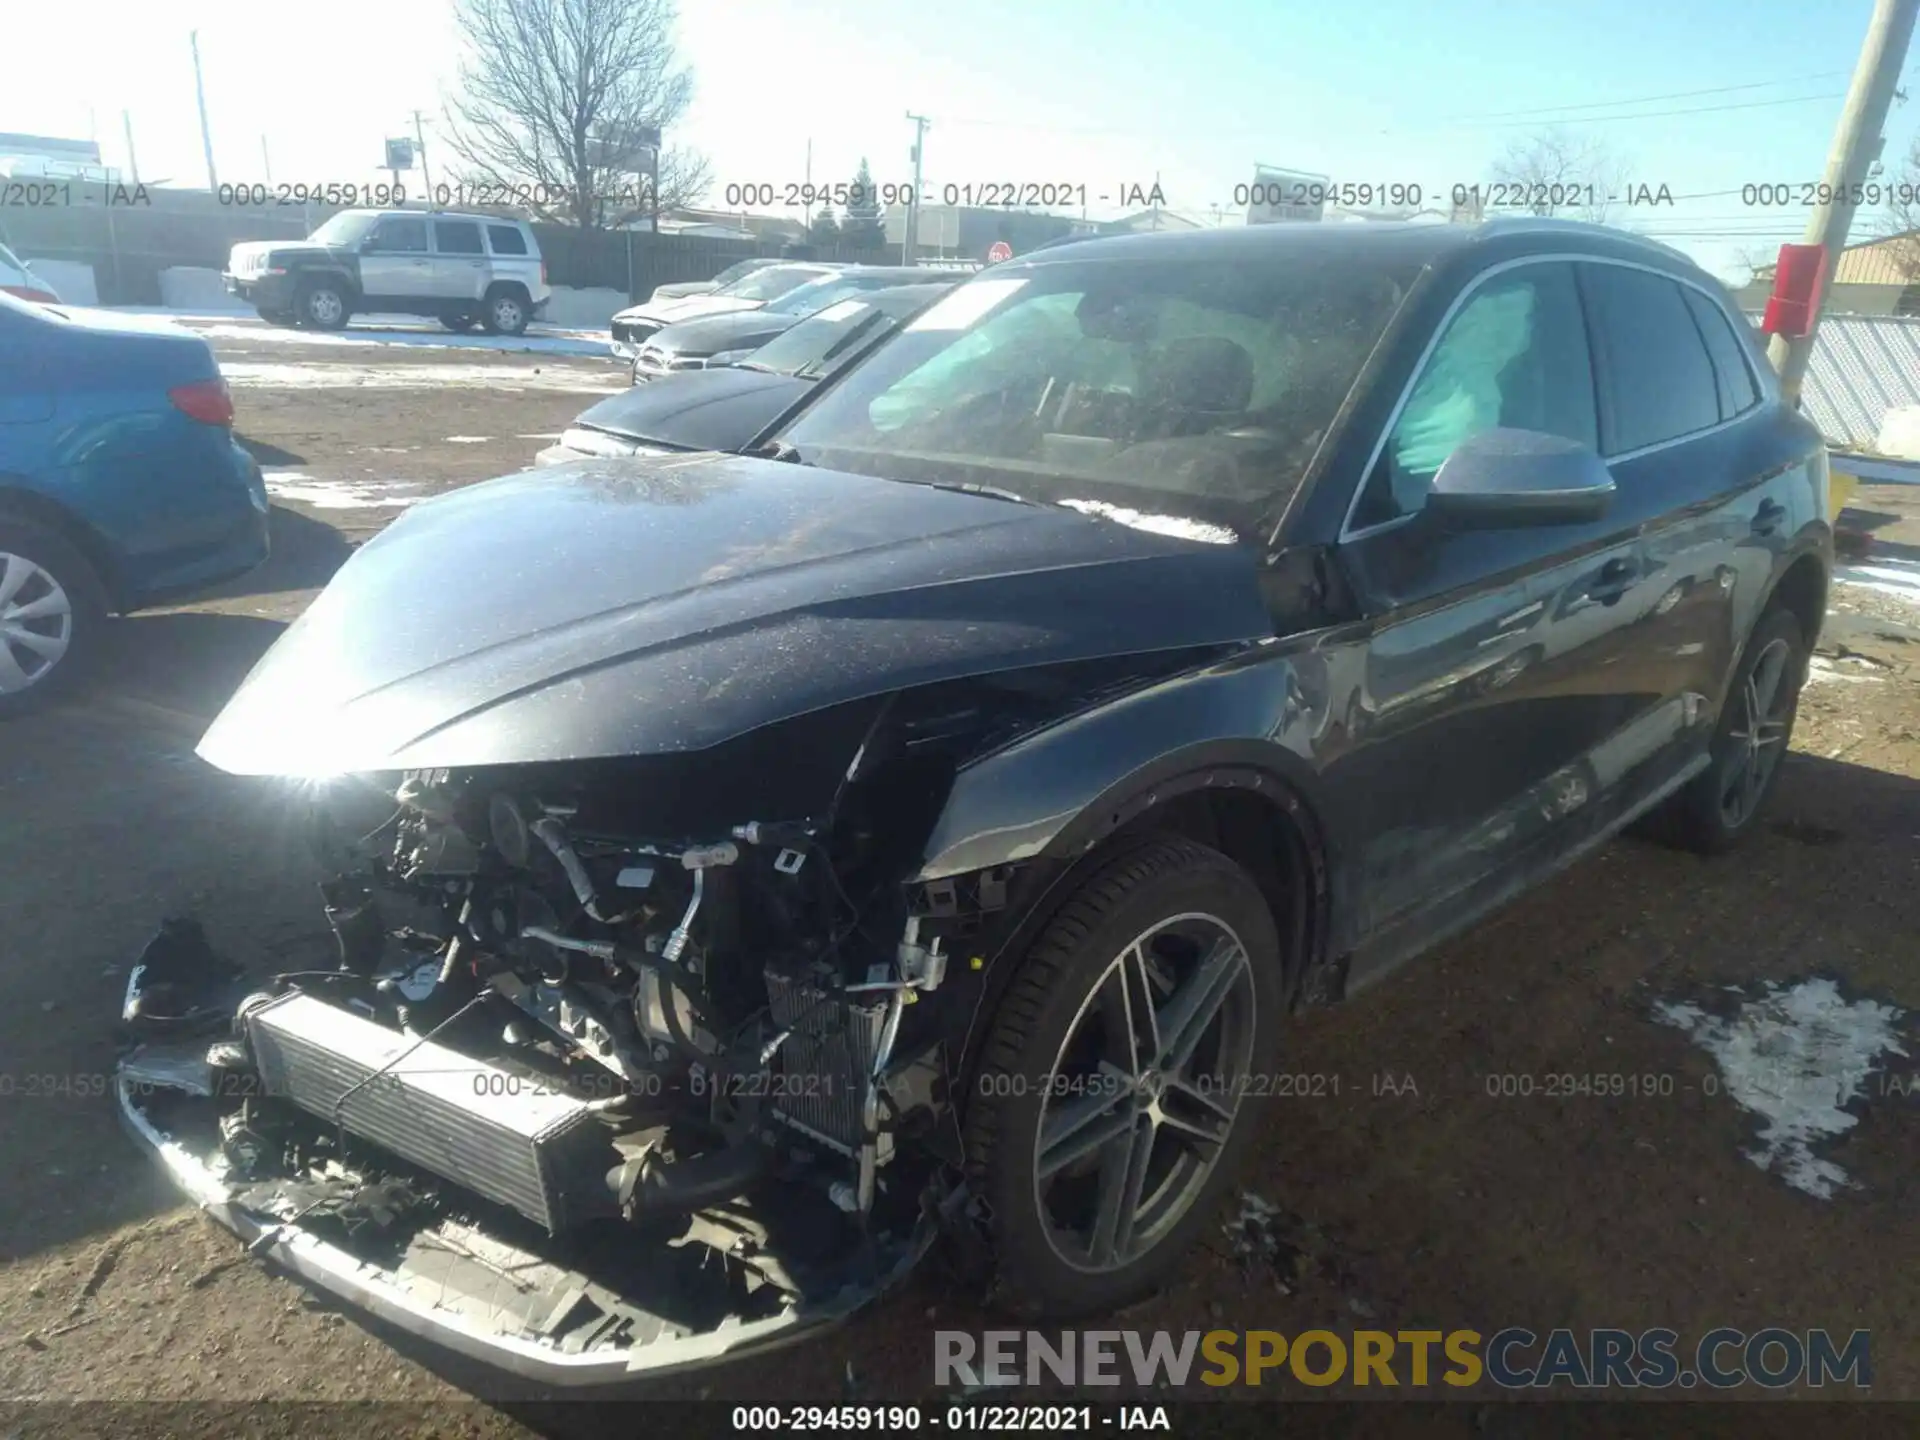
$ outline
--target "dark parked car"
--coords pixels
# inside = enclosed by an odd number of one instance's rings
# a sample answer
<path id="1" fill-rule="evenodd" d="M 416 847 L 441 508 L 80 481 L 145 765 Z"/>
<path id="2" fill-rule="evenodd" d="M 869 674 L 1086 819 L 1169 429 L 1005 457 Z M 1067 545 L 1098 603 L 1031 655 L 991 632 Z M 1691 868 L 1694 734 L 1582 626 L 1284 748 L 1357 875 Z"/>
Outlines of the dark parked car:
<path id="1" fill-rule="evenodd" d="M 724 288 L 762 269 L 779 262 L 774 256 L 742 260 L 723 269 L 708 282 L 673 282 L 656 286 L 649 297 L 649 303 L 658 303 L 707 293 Z"/>
<path id="2" fill-rule="evenodd" d="M 745 1354 L 838 1319 L 907 1272 L 943 1230 L 965 1239 L 1021 1314 L 1114 1308 L 1164 1280 L 1208 1224 L 1264 1116 L 1292 1008 L 1343 999 L 1643 817 L 1688 846 L 1717 851 L 1750 834 L 1777 778 L 1832 567 L 1824 448 L 1777 388 L 1721 286 L 1666 247 L 1600 228 L 1529 219 L 1472 227 L 1283 225 L 1093 240 L 997 266 L 947 295 L 781 430 L 767 457 L 707 454 L 590 461 L 506 478 L 422 503 L 358 551 L 215 720 L 199 753 L 229 772 L 333 781 L 337 970 L 230 979 L 190 924 L 169 927 L 129 986 L 127 1014 L 174 1047 L 125 1061 L 122 1107 L 200 1204 L 273 1260 L 399 1324 L 507 1369 L 576 1385 Z M 181 1067 L 180 1023 L 197 1015 L 211 1028 L 199 1069 Z"/>
<path id="3" fill-rule="evenodd" d="M 587 458 L 691 450 L 739 451 L 748 447 L 763 431 L 819 391 L 824 383 L 858 361 L 953 287 L 951 283 L 904 286 L 852 295 L 805 319 L 734 364 L 667 375 L 601 401 L 582 413 L 555 444 L 539 452 L 535 463 L 544 466 Z"/>
<path id="4" fill-rule="evenodd" d="M 646 339 L 635 357 L 632 374 L 636 385 L 678 371 L 736 363 L 799 322 L 848 297 L 882 289 L 926 282 L 931 272 L 917 267 L 850 266 L 802 285 L 759 308 L 697 318 L 668 325 Z"/>
<path id="5" fill-rule="evenodd" d="M 177 326 L 0 297 L 0 718 L 43 699 L 83 673 L 107 617 L 234 577 L 258 565 L 268 554 L 267 498 L 259 466 L 232 438 L 232 400 L 208 342 Z"/>

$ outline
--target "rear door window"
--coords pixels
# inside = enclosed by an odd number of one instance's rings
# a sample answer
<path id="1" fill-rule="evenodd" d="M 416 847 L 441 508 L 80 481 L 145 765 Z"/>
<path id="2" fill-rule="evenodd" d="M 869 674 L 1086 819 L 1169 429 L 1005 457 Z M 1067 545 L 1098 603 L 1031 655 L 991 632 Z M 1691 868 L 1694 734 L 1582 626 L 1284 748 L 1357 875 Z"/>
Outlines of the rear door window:
<path id="1" fill-rule="evenodd" d="M 1720 382 L 1678 282 L 1653 272 L 1609 264 L 1584 264 L 1583 279 L 1595 331 L 1596 356 L 1601 369 L 1601 392 L 1606 398 L 1607 423 L 1603 455 L 1616 456 L 1680 438 L 1717 425 L 1721 418 Z"/>
<path id="2" fill-rule="evenodd" d="M 528 254 L 525 238 L 515 226 L 491 225 L 487 227 L 487 237 L 493 254 L 497 256 L 524 256 Z"/>
<path id="3" fill-rule="evenodd" d="M 434 224 L 435 244 L 439 253 L 450 255 L 480 255 L 484 253 L 479 223 L 470 221 L 436 220 Z"/>

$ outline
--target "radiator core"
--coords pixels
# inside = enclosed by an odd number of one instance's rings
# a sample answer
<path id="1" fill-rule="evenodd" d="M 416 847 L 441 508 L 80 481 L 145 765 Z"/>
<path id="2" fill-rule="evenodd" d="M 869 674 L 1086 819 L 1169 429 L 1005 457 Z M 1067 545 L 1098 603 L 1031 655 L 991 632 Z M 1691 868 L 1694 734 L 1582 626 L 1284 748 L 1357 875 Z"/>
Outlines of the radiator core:
<path id="1" fill-rule="evenodd" d="M 353 1013 L 296 991 L 248 1012 L 245 1024 L 264 1096 L 281 1098 L 426 1170 L 533 1219 L 555 1234 L 616 1207 L 604 1175 L 618 1162 L 607 1133 L 587 1102 L 556 1091 L 554 1086 L 375 1024 Z"/>

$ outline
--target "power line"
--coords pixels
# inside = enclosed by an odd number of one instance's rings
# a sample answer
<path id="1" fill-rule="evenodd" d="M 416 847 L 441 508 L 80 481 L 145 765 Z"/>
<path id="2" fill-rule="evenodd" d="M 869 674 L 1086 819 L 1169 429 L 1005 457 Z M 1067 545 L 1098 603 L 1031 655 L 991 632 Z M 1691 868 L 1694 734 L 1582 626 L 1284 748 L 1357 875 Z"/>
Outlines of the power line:
<path id="1" fill-rule="evenodd" d="M 1738 92 L 1787 84 L 1800 84 L 1811 80 L 1841 77 L 1851 72 L 1843 70 L 1795 75 L 1780 79 L 1685 91 L 1660 93 L 1628 99 L 1496 112 L 1481 112 L 1442 118 L 1434 123 L 1443 124 L 1458 120 L 1494 120 L 1525 117 L 1539 118 L 1550 113 L 1571 110 L 1599 109 Z"/>
<path id="2" fill-rule="evenodd" d="M 1844 92 L 1823 92 L 1813 95 L 1700 107 L 1688 107 L 1623 115 L 1606 115 L 1583 117 L 1577 122 L 1581 125 L 1589 125 L 1755 109 L 1818 102 L 1844 97 Z M 1472 129 L 1532 128 L 1548 122 L 1538 119 L 1451 126 L 1439 123 L 1419 126 L 1424 130 L 1455 128 Z M 1392 128 L 1377 133 L 1393 133 Z"/>

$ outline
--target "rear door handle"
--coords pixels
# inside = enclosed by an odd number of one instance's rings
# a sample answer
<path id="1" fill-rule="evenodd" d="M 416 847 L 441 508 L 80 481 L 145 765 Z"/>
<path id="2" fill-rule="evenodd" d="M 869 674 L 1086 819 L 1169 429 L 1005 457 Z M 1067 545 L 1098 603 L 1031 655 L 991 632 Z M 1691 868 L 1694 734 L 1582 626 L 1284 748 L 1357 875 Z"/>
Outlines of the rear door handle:
<path id="1" fill-rule="evenodd" d="M 1756 535 L 1765 536 L 1775 534 L 1781 527 L 1786 517 L 1787 511 L 1785 506 L 1779 502 L 1767 498 L 1760 504 L 1752 524 L 1752 532 Z"/>
<path id="2" fill-rule="evenodd" d="M 1639 580 L 1639 567 L 1632 558 L 1617 557 L 1604 562 L 1588 592 L 1591 598 L 1607 604 L 1615 602 Z"/>

